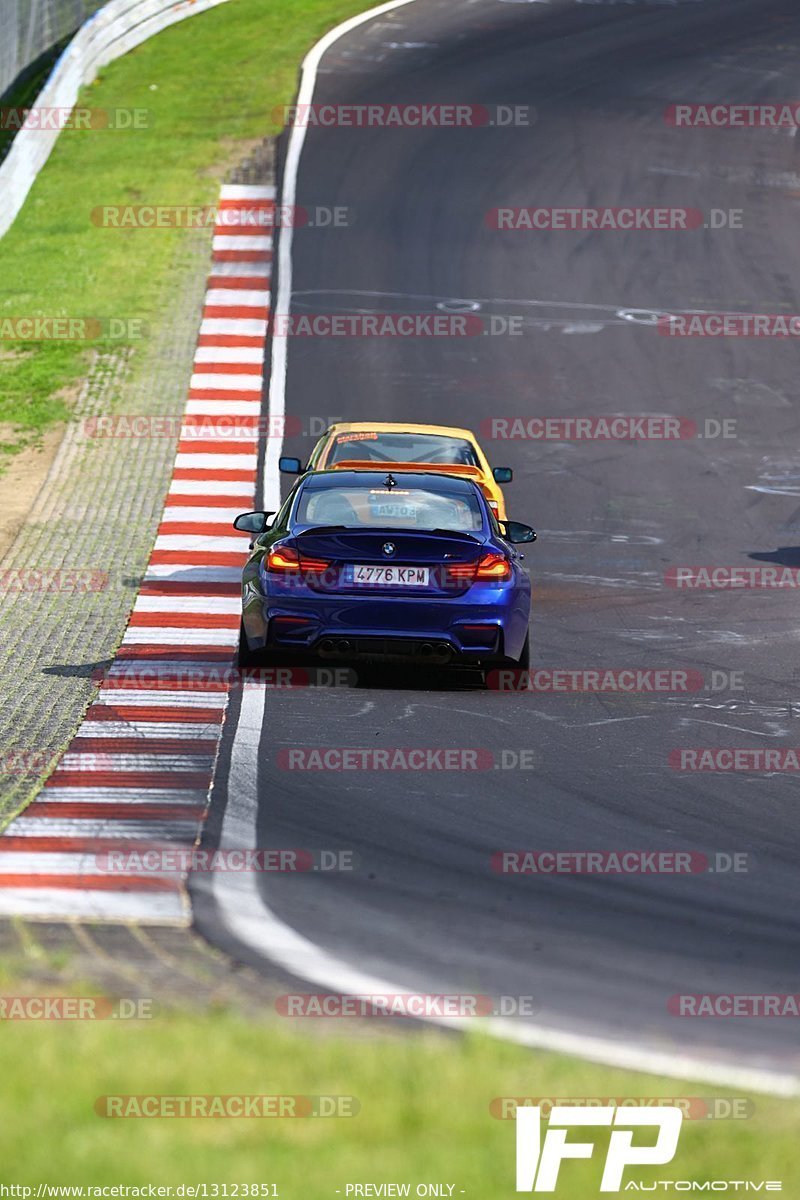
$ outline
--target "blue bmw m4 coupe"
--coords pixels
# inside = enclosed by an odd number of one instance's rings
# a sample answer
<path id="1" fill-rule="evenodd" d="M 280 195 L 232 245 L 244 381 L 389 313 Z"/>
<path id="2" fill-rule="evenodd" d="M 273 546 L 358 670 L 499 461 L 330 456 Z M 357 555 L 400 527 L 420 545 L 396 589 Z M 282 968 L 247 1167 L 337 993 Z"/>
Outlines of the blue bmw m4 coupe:
<path id="1" fill-rule="evenodd" d="M 432 472 L 392 474 L 384 470 L 333 470 L 307 474 L 300 479 L 277 514 L 254 512 L 238 515 L 233 526 L 252 535 L 251 552 L 243 573 L 239 666 L 246 668 L 269 665 L 300 654 L 321 659 L 423 662 L 432 666 L 459 665 L 487 669 L 502 665 L 528 667 L 531 584 L 515 545 L 536 540 L 531 526 L 496 520 L 480 488 L 473 481 Z"/>

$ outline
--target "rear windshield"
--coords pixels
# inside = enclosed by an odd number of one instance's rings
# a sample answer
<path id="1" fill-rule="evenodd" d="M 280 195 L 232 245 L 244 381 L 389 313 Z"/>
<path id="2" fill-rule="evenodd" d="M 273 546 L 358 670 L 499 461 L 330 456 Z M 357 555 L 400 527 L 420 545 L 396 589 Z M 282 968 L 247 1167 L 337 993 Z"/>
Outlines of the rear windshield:
<path id="1" fill-rule="evenodd" d="M 408 487 L 348 486 L 319 488 L 307 487 L 301 491 L 294 519 L 296 524 L 315 526 L 342 525 L 346 527 L 419 530 L 442 529 L 467 532 L 483 530 L 484 516 L 477 493 L 469 489 L 449 490 L 446 486 L 435 491 L 416 487 Z"/>
<path id="2" fill-rule="evenodd" d="M 341 434 L 336 437 L 327 460 L 327 466 L 348 460 L 366 461 L 379 463 L 400 462 L 473 466 L 480 466 L 473 446 L 466 440 L 439 434 L 390 433 L 357 432 Z"/>

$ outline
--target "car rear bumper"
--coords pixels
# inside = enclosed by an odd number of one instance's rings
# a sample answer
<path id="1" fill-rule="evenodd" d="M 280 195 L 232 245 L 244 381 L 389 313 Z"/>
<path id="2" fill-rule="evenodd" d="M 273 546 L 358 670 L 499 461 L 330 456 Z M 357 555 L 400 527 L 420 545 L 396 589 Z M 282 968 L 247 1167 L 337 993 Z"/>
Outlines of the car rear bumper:
<path id="1" fill-rule="evenodd" d="M 471 588 L 463 598 L 425 599 L 365 598 L 291 595 L 250 601 L 244 609 L 244 625 L 250 649 L 295 647 L 328 658 L 367 658 L 424 662 L 475 661 L 504 657 L 519 658 L 528 631 L 530 595 L 517 587 L 480 586 Z"/>
<path id="2" fill-rule="evenodd" d="M 310 649 L 322 659 L 357 660 L 376 660 L 401 663 L 418 663 L 432 665 L 445 665 L 454 661 L 480 660 L 480 653 L 476 651 L 466 652 L 452 640 L 439 637 L 424 639 L 393 637 L 364 636 L 358 634 L 348 637 L 321 637 Z M 496 655 L 496 648 L 501 635 L 498 630 L 492 630 L 490 639 L 493 649 L 483 650 L 484 656 Z"/>

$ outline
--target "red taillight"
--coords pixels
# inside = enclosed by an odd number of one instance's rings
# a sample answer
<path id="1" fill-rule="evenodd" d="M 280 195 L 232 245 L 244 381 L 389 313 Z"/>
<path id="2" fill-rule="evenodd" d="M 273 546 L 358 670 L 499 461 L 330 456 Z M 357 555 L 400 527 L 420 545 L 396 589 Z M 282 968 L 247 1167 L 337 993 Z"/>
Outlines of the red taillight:
<path id="1" fill-rule="evenodd" d="M 446 570 L 449 581 L 471 581 L 475 578 L 476 562 L 462 563 L 448 564 Z"/>
<path id="2" fill-rule="evenodd" d="M 331 565 L 330 561 L 302 556 L 300 560 L 301 570 L 305 573 L 321 574 L 329 569 Z"/>
<path id="3" fill-rule="evenodd" d="M 503 555 L 495 553 L 485 554 L 478 562 L 458 563 L 448 564 L 446 568 L 446 578 L 449 583 L 470 583 L 476 580 L 490 580 L 501 581 L 511 578 L 511 564 Z"/>
<path id="4" fill-rule="evenodd" d="M 510 561 L 501 554 L 488 553 L 479 561 L 475 575 L 475 579 L 500 581 L 511 578 L 512 571 Z"/>
<path id="5" fill-rule="evenodd" d="M 266 570 L 281 573 L 300 573 L 300 561 L 297 551 L 289 547 L 278 547 L 271 549 L 267 557 Z"/>
<path id="6" fill-rule="evenodd" d="M 330 561 L 305 556 L 301 557 L 296 549 L 285 546 L 280 546 L 272 549 L 267 556 L 266 567 L 267 571 L 285 574 L 289 573 L 320 574 L 326 571 L 331 565 Z"/>

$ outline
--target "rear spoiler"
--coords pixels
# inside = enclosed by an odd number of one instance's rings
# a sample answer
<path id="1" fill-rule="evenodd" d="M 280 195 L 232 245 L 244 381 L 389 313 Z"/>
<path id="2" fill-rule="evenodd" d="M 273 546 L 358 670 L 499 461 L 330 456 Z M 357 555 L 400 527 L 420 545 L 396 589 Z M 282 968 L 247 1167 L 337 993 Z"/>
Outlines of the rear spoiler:
<path id="1" fill-rule="evenodd" d="M 369 460 L 354 459 L 352 460 L 342 460 L 328 466 L 324 469 L 366 470 L 395 472 L 436 473 L 459 476 L 476 480 L 483 476 L 482 470 L 476 466 L 457 464 L 435 464 L 396 462 L 377 463 Z"/>

